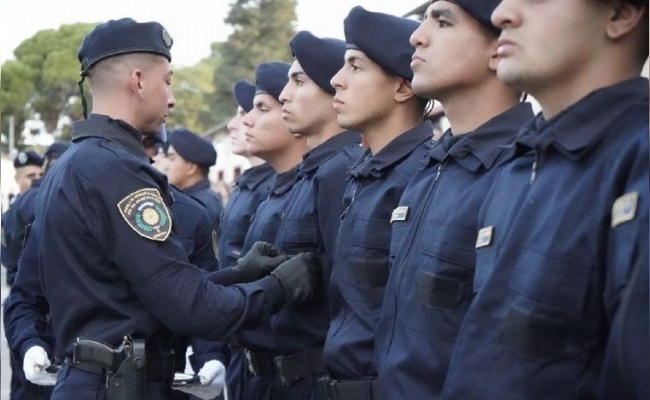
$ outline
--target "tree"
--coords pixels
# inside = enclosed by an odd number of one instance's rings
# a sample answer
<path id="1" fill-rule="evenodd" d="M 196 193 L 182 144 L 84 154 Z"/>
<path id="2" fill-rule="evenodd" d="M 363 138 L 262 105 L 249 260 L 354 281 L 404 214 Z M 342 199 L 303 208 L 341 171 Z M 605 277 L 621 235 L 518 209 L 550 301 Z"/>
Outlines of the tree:
<path id="1" fill-rule="evenodd" d="M 233 3 L 229 14 L 224 22 L 233 26 L 233 32 L 225 43 L 213 43 L 210 59 L 214 60 L 214 91 L 205 96 L 205 100 L 211 111 L 210 115 L 206 116 L 210 121 L 210 125 L 215 125 L 221 122 L 232 114 L 236 106 L 232 94 L 232 86 L 237 80 L 245 78 L 254 83 L 254 69 L 257 64 L 264 61 L 281 61 L 290 62 L 292 58 L 288 44 L 290 39 L 295 35 L 296 12 L 295 14 L 296 0 L 237 0 Z"/>
<path id="2" fill-rule="evenodd" d="M 176 99 L 176 107 L 171 111 L 167 121 L 167 126 L 169 130 L 180 126 L 183 126 L 195 132 L 201 132 L 206 130 L 212 126 L 212 112 L 209 106 L 204 99 L 205 96 L 214 92 L 213 78 L 215 60 L 205 59 L 194 66 L 174 69 L 173 85 L 174 95 Z"/>
<path id="3" fill-rule="evenodd" d="M 39 31 L 32 37 L 22 42 L 14 51 L 15 60 L 5 62 L 2 67 L 2 92 L 0 110 L 3 120 L 3 129 L 6 125 L 5 119 L 10 115 L 16 115 L 20 127 L 24 119 L 31 117 L 26 112 L 39 113 L 49 133 L 55 129 L 60 115 L 69 115 L 73 120 L 79 118 L 78 107 L 71 106 L 71 100 L 78 94 L 77 82 L 79 78 L 79 65 L 76 54 L 84 36 L 95 24 L 78 23 L 70 25 L 62 25 L 57 31 L 52 29 Z"/>

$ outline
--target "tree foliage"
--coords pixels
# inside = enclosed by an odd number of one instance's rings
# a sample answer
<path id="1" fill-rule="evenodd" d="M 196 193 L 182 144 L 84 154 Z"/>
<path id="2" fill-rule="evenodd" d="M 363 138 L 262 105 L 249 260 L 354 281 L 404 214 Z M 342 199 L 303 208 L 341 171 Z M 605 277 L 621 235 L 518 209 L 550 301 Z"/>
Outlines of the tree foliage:
<path id="1" fill-rule="evenodd" d="M 229 14 L 223 22 L 232 26 L 232 33 L 225 42 L 213 42 L 211 55 L 194 66 L 176 69 L 173 84 L 177 105 L 171 114 L 168 122 L 171 127 L 182 125 L 200 133 L 221 122 L 233 115 L 235 105 L 231 91 L 233 83 L 244 77 L 254 82 L 254 68 L 259 62 L 274 60 L 290 62 L 291 58 L 288 43 L 295 33 L 296 14 L 295 9 L 297 0 L 233 0 Z M 39 113 L 49 132 L 54 130 L 60 116 L 66 115 L 74 121 L 82 118 L 78 95 L 79 65 L 76 54 L 84 36 L 95 24 L 77 23 L 62 26 L 57 30 L 42 30 L 20 44 L 14 52 L 15 60 L 5 61 L 1 69 L 0 112 L 2 132 L 8 132 L 8 117 L 13 114 L 18 131 L 33 113 Z"/>
<path id="2" fill-rule="evenodd" d="M 215 61 L 213 81 L 214 85 L 214 92 L 206 95 L 206 102 L 212 111 L 211 118 L 211 125 L 220 123 L 232 115 L 236 106 L 232 94 L 232 86 L 237 80 L 245 78 L 254 83 L 254 69 L 258 63 L 272 60 L 290 62 L 292 58 L 288 45 L 289 41 L 295 33 L 296 13 L 295 14 L 296 0 L 237 0 L 232 3 L 231 10 L 224 22 L 232 26 L 233 32 L 225 43 L 213 43 L 211 59 Z"/>

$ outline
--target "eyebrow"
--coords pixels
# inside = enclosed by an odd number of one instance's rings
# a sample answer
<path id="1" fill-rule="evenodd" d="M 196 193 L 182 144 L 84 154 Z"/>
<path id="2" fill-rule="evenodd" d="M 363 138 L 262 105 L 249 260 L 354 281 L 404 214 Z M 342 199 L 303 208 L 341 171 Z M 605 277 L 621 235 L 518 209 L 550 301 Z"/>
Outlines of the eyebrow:
<path id="1" fill-rule="evenodd" d="M 289 76 L 290 79 L 295 79 L 299 77 L 300 76 L 306 76 L 306 73 L 303 71 L 293 71 L 295 72 L 291 72 Z"/>
<path id="2" fill-rule="evenodd" d="M 435 8 L 430 10 L 429 14 L 430 18 L 438 19 L 443 18 L 450 19 L 448 20 L 454 21 L 456 20 L 456 16 L 454 14 L 450 9 L 446 8 L 439 8 L 437 9 Z"/>

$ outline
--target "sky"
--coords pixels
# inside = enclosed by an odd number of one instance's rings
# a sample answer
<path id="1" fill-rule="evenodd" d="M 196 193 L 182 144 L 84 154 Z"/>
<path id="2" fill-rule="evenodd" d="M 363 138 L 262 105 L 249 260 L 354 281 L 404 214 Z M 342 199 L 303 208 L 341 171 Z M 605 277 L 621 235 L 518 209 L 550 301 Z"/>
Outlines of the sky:
<path id="1" fill-rule="evenodd" d="M 39 31 L 46 29 L 58 29 L 61 25 L 82 22 L 94 23 L 116 18 L 129 17 L 141 22 L 154 20 L 160 22 L 169 32 L 174 39 L 173 64 L 179 66 L 188 66 L 193 65 L 210 54 L 210 43 L 218 41 L 225 41 L 230 33 L 229 27 L 223 22 L 227 15 L 232 1 L 226 0 L 205 0 L 159 1 L 157 7 L 152 7 L 153 2 L 144 2 L 136 0 L 113 0 L 101 2 L 94 0 L 0 0 L 0 64 L 13 57 L 13 51 L 21 42 L 31 37 Z M 343 20 L 352 7 L 359 4 L 368 10 L 398 15 L 402 15 L 424 2 L 424 0 L 402 0 L 398 1 L 382 0 L 298 0 L 297 13 L 297 30 L 308 30 L 318 36 L 323 36 L 343 38 Z"/>

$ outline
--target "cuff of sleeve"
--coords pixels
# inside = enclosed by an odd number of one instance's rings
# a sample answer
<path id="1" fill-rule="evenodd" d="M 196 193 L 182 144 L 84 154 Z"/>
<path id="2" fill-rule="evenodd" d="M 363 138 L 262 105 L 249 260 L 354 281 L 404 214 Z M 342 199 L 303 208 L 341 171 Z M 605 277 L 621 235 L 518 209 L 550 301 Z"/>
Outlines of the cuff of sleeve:
<path id="1" fill-rule="evenodd" d="M 35 338 L 24 341 L 20 346 L 20 360 L 24 359 L 25 354 L 31 347 L 35 346 L 39 346 L 43 348 L 49 354 L 51 353 L 51 349 L 49 345 L 40 339 L 36 338 Z"/>
<path id="2" fill-rule="evenodd" d="M 274 314 L 280 310 L 284 305 L 285 298 L 283 289 L 279 281 L 275 277 L 271 276 L 267 276 L 257 281 L 260 286 L 264 290 L 267 301 L 267 303 L 270 308 L 270 314 Z"/>

